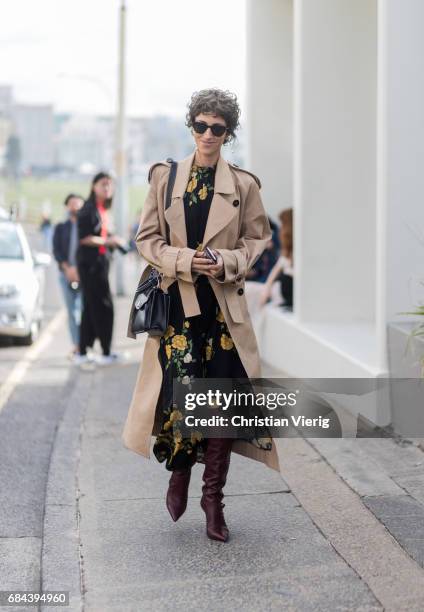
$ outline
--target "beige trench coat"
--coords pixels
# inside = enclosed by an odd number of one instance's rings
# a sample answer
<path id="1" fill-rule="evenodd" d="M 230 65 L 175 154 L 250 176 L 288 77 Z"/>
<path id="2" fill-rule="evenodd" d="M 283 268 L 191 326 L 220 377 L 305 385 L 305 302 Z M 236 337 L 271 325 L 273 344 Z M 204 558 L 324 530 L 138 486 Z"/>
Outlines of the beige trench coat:
<path id="1" fill-rule="evenodd" d="M 216 250 L 223 256 L 225 275 L 219 280 L 208 277 L 242 362 L 249 378 L 259 378 L 262 374 L 256 338 L 248 312 L 244 291 L 245 276 L 263 251 L 271 235 L 270 227 L 260 196 L 260 182 L 254 175 L 238 168 L 220 157 L 217 164 L 213 197 L 205 231 L 203 244 Z M 136 239 L 137 247 L 143 262 L 141 280 L 147 277 L 151 265 L 163 274 L 162 288 L 166 290 L 169 285 L 177 279 L 185 315 L 189 317 L 200 314 L 191 269 L 191 262 L 195 251 L 187 247 L 183 196 L 187 186 L 194 157 L 194 153 L 179 163 L 172 195 L 171 205 L 164 215 L 164 204 L 170 164 L 164 162 L 153 166 L 149 174 L 150 187 L 144 206 Z M 123 442 L 126 447 L 146 457 L 150 457 L 151 436 L 159 434 L 162 415 L 156 409 L 162 382 L 162 371 L 158 356 L 160 337 L 147 337 L 143 355 L 123 433 Z M 235 440 L 232 447 L 233 451 L 250 458 L 261 461 L 273 469 L 279 470 L 278 455 L 273 441 L 271 452 L 259 449 L 247 442 Z M 170 228 L 170 245 L 166 244 L 165 216 Z M 129 325 L 128 336 L 134 338 Z"/>

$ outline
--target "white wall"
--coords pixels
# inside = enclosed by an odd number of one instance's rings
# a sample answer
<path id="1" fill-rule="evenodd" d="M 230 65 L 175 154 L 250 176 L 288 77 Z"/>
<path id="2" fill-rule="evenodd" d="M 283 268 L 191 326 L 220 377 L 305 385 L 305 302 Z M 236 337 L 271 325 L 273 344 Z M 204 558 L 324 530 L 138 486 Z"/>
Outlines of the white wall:
<path id="1" fill-rule="evenodd" d="M 420 0 L 380 0 L 379 7 L 380 64 L 380 86 L 379 109 L 381 116 L 379 146 L 380 165 L 379 170 L 379 208 L 381 219 L 380 227 L 385 236 L 381 242 L 379 265 L 383 279 L 380 297 L 383 316 L 382 324 L 403 319 L 398 313 L 412 308 L 421 299 L 424 303 L 424 287 L 420 284 L 424 279 L 424 94 L 424 2 Z"/>
<path id="2" fill-rule="evenodd" d="M 295 305 L 298 320 L 335 322 L 370 321 L 375 320 L 375 252 L 376 110 L 376 6 L 373 0 L 297 0 L 295 12 L 296 25 L 295 70 L 296 157 L 295 248 L 296 284 Z"/>
<path id="3" fill-rule="evenodd" d="M 268 212 L 276 217 L 282 209 L 292 206 L 293 201 L 292 190 L 292 0 L 247 0 L 247 25 L 248 31 L 247 62 L 248 66 L 247 87 L 248 142 L 247 147 L 248 168 L 259 176 L 263 184 L 262 195 Z"/>
<path id="4" fill-rule="evenodd" d="M 293 5 L 285 0 L 250 1 L 248 16 L 249 121 L 251 165 L 264 181 L 265 204 L 271 212 L 282 209 L 281 194 L 287 197 L 289 183 L 292 187 L 295 212 L 295 311 L 288 314 L 267 305 L 263 324 L 258 334 L 264 360 L 293 377 L 387 375 L 387 323 L 405 318 L 398 314 L 424 300 L 424 209 L 424 35 L 424 0 L 293 0 Z M 390 421 L 390 414 L 375 414 L 376 422 L 384 424 Z M 270 116 L 277 122 L 272 134 L 264 118 Z M 288 103 L 291 90 L 293 103 Z"/>

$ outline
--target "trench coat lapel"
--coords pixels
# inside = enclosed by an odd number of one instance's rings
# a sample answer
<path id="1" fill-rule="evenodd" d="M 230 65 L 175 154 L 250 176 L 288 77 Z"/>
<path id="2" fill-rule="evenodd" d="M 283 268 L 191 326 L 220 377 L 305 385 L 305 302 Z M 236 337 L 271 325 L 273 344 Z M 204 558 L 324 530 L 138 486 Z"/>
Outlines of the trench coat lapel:
<path id="1" fill-rule="evenodd" d="M 214 194 L 211 204 L 203 240 L 203 247 L 205 247 L 210 240 L 229 224 L 233 217 L 237 214 L 238 210 L 233 204 L 235 191 L 235 184 L 227 162 L 221 156 L 218 161 L 215 177 Z"/>
<path id="2" fill-rule="evenodd" d="M 237 208 L 233 205 L 235 190 L 234 181 L 228 163 L 221 156 L 218 161 L 215 177 L 214 194 L 211 204 L 204 236 L 203 247 L 226 226 L 237 213 Z M 187 247 L 187 239 L 183 197 L 189 180 L 191 168 L 194 160 L 195 151 L 189 156 L 179 163 L 172 195 L 171 206 L 165 211 L 165 217 L 170 227 L 172 246 Z"/>
<path id="3" fill-rule="evenodd" d="M 190 172 L 195 153 L 193 153 L 178 164 L 174 187 L 171 198 L 171 205 L 165 212 L 165 218 L 170 228 L 170 238 L 172 246 L 187 247 L 187 239 L 185 219 L 184 204 L 183 198 L 189 179 Z"/>

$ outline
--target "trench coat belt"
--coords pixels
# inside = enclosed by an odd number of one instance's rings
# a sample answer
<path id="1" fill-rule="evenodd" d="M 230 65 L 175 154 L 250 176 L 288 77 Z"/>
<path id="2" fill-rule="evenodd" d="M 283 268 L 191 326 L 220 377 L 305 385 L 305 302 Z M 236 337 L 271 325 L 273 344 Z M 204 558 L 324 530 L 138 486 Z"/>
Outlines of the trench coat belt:
<path id="1" fill-rule="evenodd" d="M 177 279 L 179 289 L 184 313 L 187 318 L 199 315 L 201 314 L 200 308 L 196 293 L 195 287 L 193 283 L 181 279 Z M 175 279 L 169 279 L 165 286 L 169 286 Z"/>

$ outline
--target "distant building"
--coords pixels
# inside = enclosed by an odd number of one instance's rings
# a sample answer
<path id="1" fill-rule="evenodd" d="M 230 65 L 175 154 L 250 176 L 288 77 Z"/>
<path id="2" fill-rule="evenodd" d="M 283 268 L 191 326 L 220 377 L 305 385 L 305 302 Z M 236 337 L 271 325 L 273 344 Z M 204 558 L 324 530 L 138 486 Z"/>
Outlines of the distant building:
<path id="1" fill-rule="evenodd" d="M 55 118 L 55 168 L 60 171 L 82 173 L 88 173 L 99 168 L 114 168 L 115 128 L 115 117 L 104 117 L 57 114 Z M 146 181 L 149 166 L 156 161 L 171 157 L 177 160 L 184 158 L 193 150 L 193 139 L 182 117 L 178 118 L 166 116 L 155 116 L 151 117 L 129 117 L 127 124 L 128 173 L 131 181 Z M 242 139 L 234 153 L 230 147 L 225 155 L 234 161 L 242 163 Z"/>
<path id="2" fill-rule="evenodd" d="M 69 177 L 74 176 L 89 175 L 101 168 L 113 170 L 115 163 L 115 116 L 97 116 L 66 113 L 54 113 L 51 105 L 38 105 L 18 104 L 14 99 L 12 86 L 0 85 L 0 169 L 5 167 L 7 143 L 11 137 L 19 139 L 20 155 L 20 171 L 24 173 L 54 173 Z M 130 117 L 127 121 L 127 155 L 129 180 L 135 182 L 146 182 L 149 166 L 156 161 L 170 157 L 179 160 L 187 156 L 194 148 L 192 135 L 186 126 L 184 117 L 172 117 L 163 115 L 148 117 Z M 242 166 L 244 162 L 244 143 L 243 130 L 240 130 L 237 142 L 225 149 L 224 156 Z"/>
<path id="3" fill-rule="evenodd" d="M 52 168 L 54 161 L 54 126 L 53 107 L 50 105 L 36 105 L 14 104 L 12 108 L 12 118 L 16 135 L 19 137 L 21 145 L 21 164 L 23 172 L 42 173 L 46 173 Z"/>
<path id="4" fill-rule="evenodd" d="M 4 170 L 6 163 L 6 156 L 7 144 L 13 128 L 12 121 L 13 92 L 12 87 L 5 85 L 0 85 L 0 171 Z"/>
<path id="5" fill-rule="evenodd" d="M 61 115 L 56 117 L 55 152 L 55 168 L 89 174 L 100 168 L 111 168 L 113 164 L 113 155 L 114 133 L 113 121 L 109 118 L 100 118 L 92 116 L 70 115 Z"/>
<path id="6" fill-rule="evenodd" d="M 0 116 L 0 171 L 4 170 L 6 163 L 6 157 L 7 145 L 12 129 L 12 124 L 10 120 Z"/>
<path id="7" fill-rule="evenodd" d="M 166 116 L 156 116 L 143 119 L 144 129 L 144 162 L 149 163 L 169 157 L 180 159 L 188 154 L 192 147 L 192 139 L 188 129 L 185 127 L 183 118 L 174 118 Z"/>
<path id="8" fill-rule="evenodd" d="M 12 109 L 14 101 L 13 98 L 13 90 L 11 86 L 7 85 L 0 85 L 0 118 L 2 118 L 10 120 L 12 116 Z"/>

